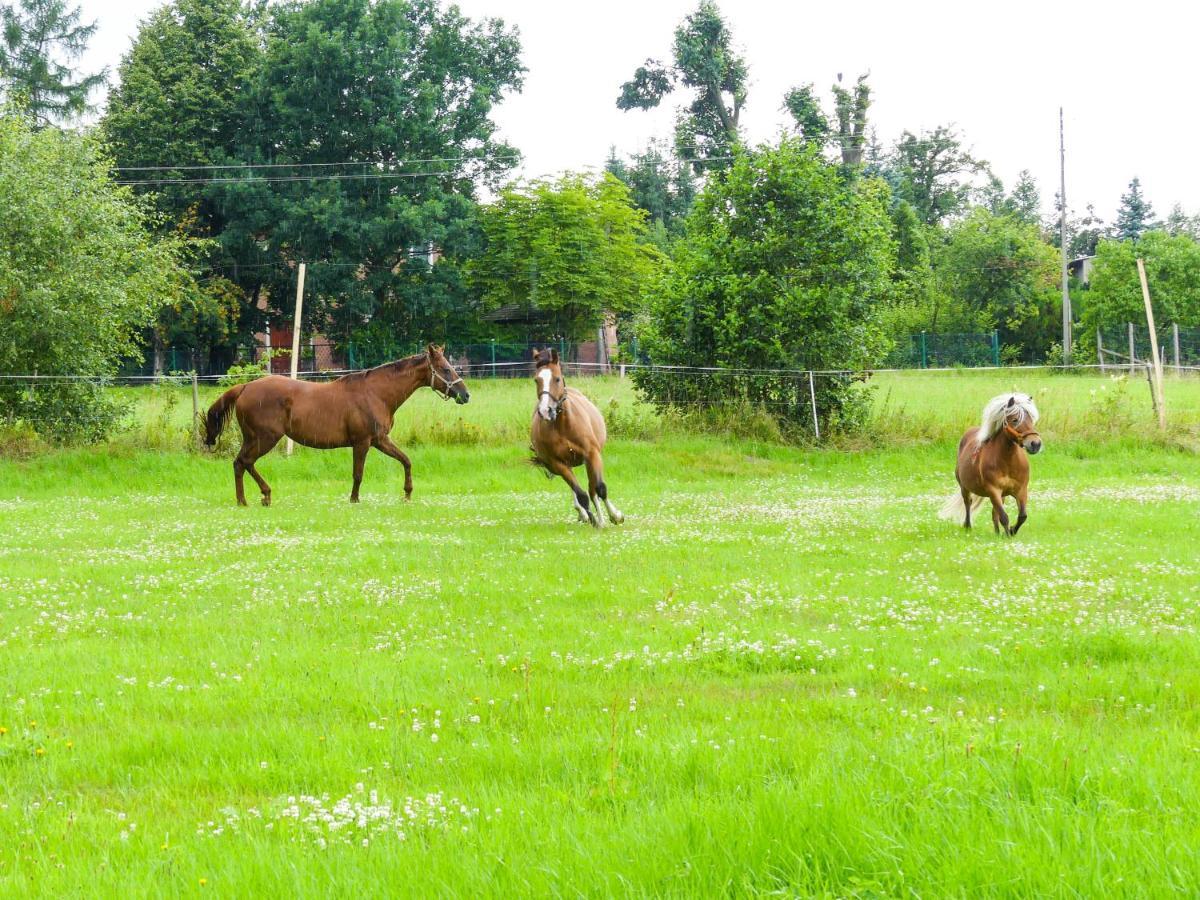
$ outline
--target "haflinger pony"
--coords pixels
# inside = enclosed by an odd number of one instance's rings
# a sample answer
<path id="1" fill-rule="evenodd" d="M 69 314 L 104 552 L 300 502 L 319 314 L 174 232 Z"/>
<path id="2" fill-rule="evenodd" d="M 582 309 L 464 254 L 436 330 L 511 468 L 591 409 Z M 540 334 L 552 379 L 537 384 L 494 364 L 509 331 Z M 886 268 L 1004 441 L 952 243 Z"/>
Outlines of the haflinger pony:
<path id="1" fill-rule="evenodd" d="M 992 503 L 992 518 L 995 530 L 1011 536 L 1015 536 L 1027 518 L 1029 471 L 1028 454 L 1037 454 L 1042 448 L 1041 436 L 1036 430 L 1039 413 L 1031 397 L 1020 392 L 996 396 L 984 408 L 981 425 L 968 430 L 960 441 L 955 475 L 961 491 L 946 503 L 941 512 L 942 519 L 962 519 L 965 528 L 971 528 L 971 513 L 989 499 Z M 1018 519 L 1011 529 L 1004 505 L 1004 497 L 1015 497 L 1018 504 Z"/>
<path id="2" fill-rule="evenodd" d="M 410 459 L 389 439 L 396 410 L 420 387 L 428 386 L 447 400 L 452 398 L 459 404 L 468 403 L 470 395 L 462 379 L 446 360 L 442 349 L 430 343 L 423 353 L 360 372 L 351 373 L 329 383 L 310 383 L 272 375 L 227 390 L 206 413 L 206 445 L 214 446 L 230 415 L 235 413 L 244 439 L 233 464 L 238 505 L 246 506 L 242 475 L 248 471 L 261 489 L 263 506 L 271 505 L 271 489 L 254 465 L 286 435 L 301 445 L 321 449 L 353 447 L 353 485 L 350 500 L 357 503 L 367 453 L 373 447 L 401 463 L 405 471 L 405 499 L 409 499 L 413 490 Z"/>
<path id="3" fill-rule="evenodd" d="M 534 463 L 544 468 L 548 476 L 557 475 L 563 478 L 573 491 L 575 508 L 581 522 L 588 522 L 597 528 L 601 527 L 600 500 L 605 505 L 610 521 L 620 525 L 625 517 L 610 501 L 603 475 L 602 452 L 607 436 L 605 421 L 596 406 L 579 391 L 565 385 L 557 349 L 534 350 L 533 354 L 538 398 L 531 425 L 531 447 Z M 581 465 L 586 466 L 589 490 L 585 493 L 576 479 L 573 469 Z"/>

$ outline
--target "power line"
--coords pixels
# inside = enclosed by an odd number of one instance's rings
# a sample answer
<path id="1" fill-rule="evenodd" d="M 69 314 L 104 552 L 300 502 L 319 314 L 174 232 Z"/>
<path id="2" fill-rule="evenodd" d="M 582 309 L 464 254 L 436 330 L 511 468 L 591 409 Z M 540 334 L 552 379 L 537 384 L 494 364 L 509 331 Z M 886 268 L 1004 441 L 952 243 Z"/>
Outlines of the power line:
<path id="1" fill-rule="evenodd" d="M 325 181 L 398 179 L 441 176 L 446 177 L 463 177 L 451 171 L 442 170 L 436 171 L 397 173 L 371 173 L 250 177 L 188 178 L 174 179 L 117 180 L 114 184 L 128 186 L 201 185 L 233 184 L 256 185 L 271 183 Z"/>
<path id="2" fill-rule="evenodd" d="M 114 171 L 132 172 L 137 171 L 177 171 L 278 168 L 360 166 L 403 165 L 414 163 L 493 161 L 498 159 L 509 160 L 520 160 L 520 154 L 507 154 L 490 158 L 466 156 L 422 158 L 408 158 L 386 161 L 299 162 L 283 163 L 245 163 L 137 166 L 113 166 Z"/>

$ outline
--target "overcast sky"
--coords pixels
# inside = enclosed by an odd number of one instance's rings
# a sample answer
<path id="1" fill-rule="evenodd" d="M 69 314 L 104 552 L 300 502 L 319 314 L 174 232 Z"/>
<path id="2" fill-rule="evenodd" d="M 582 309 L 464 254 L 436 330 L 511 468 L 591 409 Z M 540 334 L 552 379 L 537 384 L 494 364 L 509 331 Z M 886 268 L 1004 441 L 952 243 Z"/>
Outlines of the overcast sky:
<path id="1" fill-rule="evenodd" d="M 902 133 L 954 123 L 976 155 L 986 158 L 1008 187 L 1022 168 L 1033 171 L 1048 210 L 1058 183 L 1058 107 L 1066 109 L 1068 200 L 1075 211 L 1090 203 L 1109 222 L 1130 179 L 1136 175 L 1160 217 L 1179 201 L 1189 213 L 1200 213 L 1200 123 L 1189 96 L 1197 87 L 1200 5 L 1146 0 L 1109 12 L 1104 3 L 1051 3 L 877 2 L 805 4 L 762 0 L 726 0 L 721 6 L 750 65 L 751 83 L 743 123 L 750 141 L 770 140 L 786 123 L 781 100 L 791 86 L 814 81 L 828 101 L 828 85 L 843 71 L 849 80 L 869 70 L 874 97 L 869 119 L 886 146 Z M 650 138 L 671 136 L 673 109 L 621 112 L 614 106 L 619 87 L 647 57 L 668 58 L 674 29 L 698 0 L 606 0 L 602 2 L 515 0 L 460 0 L 459 7 L 470 17 L 495 16 L 519 27 L 527 75 L 523 93 L 509 97 L 494 113 L 503 135 L 525 154 L 524 175 L 533 176 L 602 165 L 611 144 L 624 154 L 641 149 Z M 161 0 L 81 0 L 85 18 L 100 23 L 86 64 L 116 68 L 142 20 Z"/>

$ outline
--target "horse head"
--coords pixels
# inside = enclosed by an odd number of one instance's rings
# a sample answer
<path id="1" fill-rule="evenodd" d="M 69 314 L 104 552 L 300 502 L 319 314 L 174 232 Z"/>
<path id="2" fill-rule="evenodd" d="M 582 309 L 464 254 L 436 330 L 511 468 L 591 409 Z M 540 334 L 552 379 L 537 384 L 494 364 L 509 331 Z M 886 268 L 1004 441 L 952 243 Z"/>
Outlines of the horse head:
<path id="1" fill-rule="evenodd" d="M 1038 415 L 1031 398 L 1022 396 L 1020 400 L 1015 394 L 1008 398 L 1004 408 L 1005 412 L 1003 430 L 1007 437 L 1032 455 L 1038 453 L 1042 448 L 1042 439 L 1035 427 Z"/>
<path id="2" fill-rule="evenodd" d="M 546 421 L 552 422 L 556 419 L 565 399 L 566 391 L 561 369 L 560 359 L 557 349 L 551 348 L 541 350 L 533 349 L 532 355 L 538 392 L 538 401 L 537 414 Z"/>
<path id="3" fill-rule="evenodd" d="M 447 399 L 453 398 L 460 405 L 469 403 L 470 395 L 463 380 L 446 359 L 444 355 L 444 348 L 431 343 L 427 347 L 427 354 L 430 366 L 430 376 L 429 387 Z"/>

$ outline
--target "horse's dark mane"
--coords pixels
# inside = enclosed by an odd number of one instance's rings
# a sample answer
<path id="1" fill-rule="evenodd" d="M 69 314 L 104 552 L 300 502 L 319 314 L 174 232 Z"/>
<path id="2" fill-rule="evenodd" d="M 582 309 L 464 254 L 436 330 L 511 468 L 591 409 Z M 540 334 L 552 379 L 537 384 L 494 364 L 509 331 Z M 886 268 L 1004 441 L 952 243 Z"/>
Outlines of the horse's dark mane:
<path id="1" fill-rule="evenodd" d="M 377 366 L 372 368 L 350 373 L 338 379 L 344 381 L 364 379 L 373 373 L 387 371 L 402 371 L 414 367 L 427 359 L 429 355 L 425 352 L 421 352 L 411 356 Z"/>

